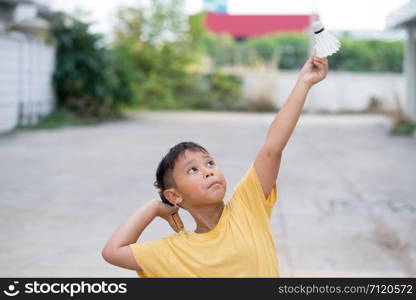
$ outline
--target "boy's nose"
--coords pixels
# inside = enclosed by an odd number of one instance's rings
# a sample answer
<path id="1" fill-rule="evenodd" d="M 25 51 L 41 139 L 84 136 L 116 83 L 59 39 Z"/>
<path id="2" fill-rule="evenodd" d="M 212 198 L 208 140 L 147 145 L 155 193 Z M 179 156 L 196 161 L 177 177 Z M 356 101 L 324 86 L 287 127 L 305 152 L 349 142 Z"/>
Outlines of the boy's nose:
<path id="1" fill-rule="evenodd" d="M 213 176 L 214 175 L 212 170 L 207 170 L 205 174 L 205 176 L 206 178 L 210 176 Z"/>

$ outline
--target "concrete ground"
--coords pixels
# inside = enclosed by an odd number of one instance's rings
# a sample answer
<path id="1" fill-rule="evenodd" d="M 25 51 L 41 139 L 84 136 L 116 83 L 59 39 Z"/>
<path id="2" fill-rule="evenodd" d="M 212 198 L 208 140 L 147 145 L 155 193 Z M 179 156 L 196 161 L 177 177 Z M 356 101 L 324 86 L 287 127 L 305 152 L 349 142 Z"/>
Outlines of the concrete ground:
<path id="1" fill-rule="evenodd" d="M 136 273 L 109 265 L 101 258 L 101 249 L 111 234 L 125 219 L 146 202 L 158 197 L 152 185 L 157 164 L 170 147 L 181 141 L 194 141 L 206 147 L 222 169 L 227 179 L 227 199 L 231 194 L 232 189 L 251 164 L 264 141 L 274 114 L 194 112 L 143 112 L 131 114 L 129 120 L 88 127 L 76 127 L 53 130 L 19 130 L 0 137 L 0 277 L 136 277 Z M 272 227 L 276 238 L 282 275 L 286 277 L 319 277 L 416 276 L 416 137 L 392 137 L 387 134 L 391 122 L 383 116 L 365 115 L 343 115 L 333 116 L 303 115 L 285 150 L 278 179 L 278 201 L 272 215 Z M 164 220 L 157 218 L 144 232 L 140 240 L 158 239 L 173 232 Z M 186 212 L 180 211 L 187 229 L 194 230 L 194 223 Z"/>

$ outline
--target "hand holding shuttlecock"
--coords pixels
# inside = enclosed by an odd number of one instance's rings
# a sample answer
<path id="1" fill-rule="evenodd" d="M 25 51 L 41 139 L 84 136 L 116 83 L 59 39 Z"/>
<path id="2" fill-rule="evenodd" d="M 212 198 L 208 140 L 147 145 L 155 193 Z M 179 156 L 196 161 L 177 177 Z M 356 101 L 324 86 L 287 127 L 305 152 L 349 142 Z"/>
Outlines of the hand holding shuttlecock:
<path id="1" fill-rule="evenodd" d="M 321 58 L 325 58 L 337 52 L 341 48 L 341 44 L 337 38 L 332 35 L 325 29 L 320 21 L 317 21 L 312 24 L 312 29 L 314 33 L 315 39 L 315 44 L 313 48 L 315 51 L 315 55 Z"/>

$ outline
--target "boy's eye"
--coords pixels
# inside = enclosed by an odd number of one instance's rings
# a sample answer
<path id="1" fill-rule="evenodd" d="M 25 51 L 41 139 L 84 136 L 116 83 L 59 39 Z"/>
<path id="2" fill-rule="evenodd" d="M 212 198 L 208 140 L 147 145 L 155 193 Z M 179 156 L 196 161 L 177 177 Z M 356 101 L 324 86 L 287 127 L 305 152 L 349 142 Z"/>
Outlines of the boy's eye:
<path id="1" fill-rule="evenodd" d="M 190 170 L 198 170 L 194 167 L 193 167 L 189 169 L 188 172 L 188 174 Z"/>
<path id="2" fill-rule="evenodd" d="M 189 172 L 189 171 L 193 170 L 197 170 L 197 168 L 193 167 L 188 169 L 188 174 Z M 215 165 L 215 162 L 213 161 L 209 161 L 208 164 Z"/>

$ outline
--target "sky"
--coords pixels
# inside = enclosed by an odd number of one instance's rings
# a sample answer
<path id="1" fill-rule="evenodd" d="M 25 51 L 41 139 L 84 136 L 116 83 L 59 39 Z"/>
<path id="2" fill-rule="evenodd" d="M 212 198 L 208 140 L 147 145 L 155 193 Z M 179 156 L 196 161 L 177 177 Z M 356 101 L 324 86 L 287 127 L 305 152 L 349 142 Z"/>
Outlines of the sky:
<path id="1" fill-rule="evenodd" d="M 370 31 L 375 30 L 380 31 L 386 29 L 386 18 L 388 14 L 400 7 L 409 2 L 411 0 L 289 0 L 228 0 L 227 5 L 227 12 L 230 14 L 306 14 L 316 12 L 319 14 L 322 22 L 328 30 L 335 30 Z M 114 19 L 114 12 L 119 5 L 128 5 L 136 2 L 147 3 L 151 0 L 111 0 L 107 1 L 93 0 L 39 0 L 49 5 L 53 10 L 62 10 L 68 12 L 72 11 L 77 7 L 90 12 L 90 21 L 96 22 L 92 28 L 94 32 L 110 33 Z M 203 0 L 185 0 L 185 12 L 188 14 L 195 13 L 203 9 Z"/>

